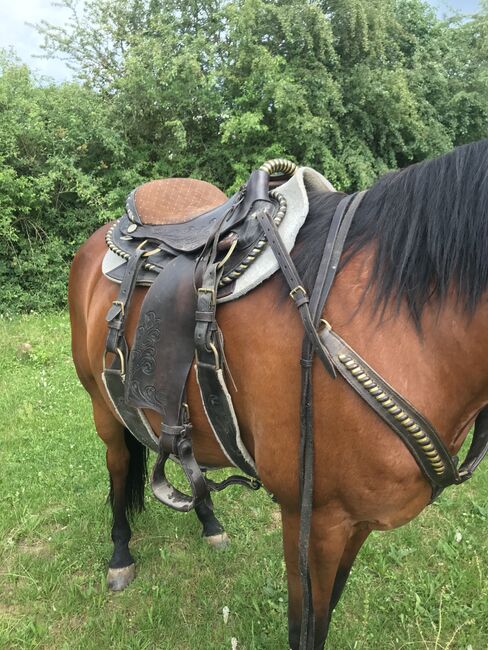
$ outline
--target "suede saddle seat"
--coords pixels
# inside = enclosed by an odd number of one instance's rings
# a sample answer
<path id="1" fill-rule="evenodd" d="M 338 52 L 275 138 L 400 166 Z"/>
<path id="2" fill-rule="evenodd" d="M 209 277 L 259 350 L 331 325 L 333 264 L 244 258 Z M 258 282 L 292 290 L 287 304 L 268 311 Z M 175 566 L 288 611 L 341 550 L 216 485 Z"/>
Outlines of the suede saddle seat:
<path id="1" fill-rule="evenodd" d="M 134 239 L 149 239 L 154 240 L 168 248 L 168 252 L 195 253 L 201 249 L 217 229 L 222 238 L 249 216 L 250 209 L 259 201 L 269 201 L 267 175 L 259 170 L 252 174 L 245 191 L 241 190 L 228 199 L 224 193 L 212 184 L 195 179 L 164 179 L 152 181 L 137 188 L 129 195 L 126 206 L 129 223 L 120 229 L 124 235 L 129 235 Z"/>
<path id="2" fill-rule="evenodd" d="M 130 215 L 134 223 L 142 225 L 165 225 L 169 226 L 186 223 L 189 228 L 204 230 L 209 227 L 213 219 L 209 220 L 207 214 L 226 202 L 228 198 L 219 188 L 205 181 L 191 178 L 165 178 L 148 182 L 135 189 L 128 198 L 128 203 L 131 209 Z"/>

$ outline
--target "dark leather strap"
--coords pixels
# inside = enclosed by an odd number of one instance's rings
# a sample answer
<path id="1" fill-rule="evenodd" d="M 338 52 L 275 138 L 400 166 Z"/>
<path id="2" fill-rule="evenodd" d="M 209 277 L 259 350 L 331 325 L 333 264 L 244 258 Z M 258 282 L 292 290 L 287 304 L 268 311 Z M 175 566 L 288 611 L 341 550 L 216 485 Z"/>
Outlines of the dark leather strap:
<path id="1" fill-rule="evenodd" d="M 140 409 L 135 408 L 127 404 L 125 397 L 124 375 L 121 369 L 113 366 L 105 369 L 103 373 L 104 382 L 111 400 L 116 410 L 126 427 L 141 444 L 153 451 L 158 452 L 159 448 L 159 442 Z M 128 359 L 126 359 L 125 366 L 127 365 Z"/>
<path id="2" fill-rule="evenodd" d="M 120 285 L 118 295 L 107 314 L 106 319 L 108 323 L 108 333 L 106 341 L 106 351 L 115 354 L 120 346 L 120 341 L 124 336 L 124 332 L 125 320 L 130 301 L 134 291 L 137 281 L 138 272 L 142 266 L 144 255 L 144 249 L 140 246 L 134 253 L 128 262 L 123 279 Z"/>
<path id="3" fill-rule="evenodd" d="M 456 482 L 460 483 L 464 482 L 472 477 L 473 473 L 482 461 L 488 452 L 488 406 L 485 406 L 478 415 L 475 421 L 475 425 L 472 442 L 465 459 L 458 471 L 459 478 Z"/>
<path id="4" fill-rule="evenodd" d="M 354 216 L 366 192 L 366 190 L 352 195 L 344 197 L 338 204 L 330 226 L 316 280 L 313 289 L 310 302 L 310 308 L 314 321 L 315 326 L 317 327 L 330 291 L 334 281 L 347 236 Z"/>
<path id="5" fill-rule="evenodd" d="M 216 319 L 217 291 L 222 272 L 221 264 L 217 261 L 218 247 L 218 239 L 216 236 L 213 241 L 209 242 L 202 254 L 202 277 L 198 291 L 195 332 L 195 341 L 197 376 L 202 400 L 207 417 L 218 440 L 228 457 L 234 465 L 253 478 L 257 479 L 256 471 L 242 452 L 237 441 L 240 434 L 231 398 L 225 386 L 223 375 L 223 363 L 224 355 L 222 337 Z"/>
<path id="6" fill-rule="evenodd" d="M 309 297 L 296 270 L 295 266 L 282 240 L 278 230 L 269 211 L 265 209 L 255 212 L 256 217 L 260 223 L 267 240 L 279 264 L 281 270 L 290 288 L 290 295 L 298 309 L 307 336 L 316 352 L 322 361 L 327 370 L 332 377 L 336 375 L 331 358 L 318 336 L 309 307 Z"/>
<path id="7" fill-rule="evenodd" d="M 161 413 L 163 420 L 159 438 L 159 455 L 152 474 L 152 490 L 157 499 L 173 508 L 184 511 L 189 510 L 208 495 L 205 479 L 193 456 L 191 441 L 191 427 L 183 403 L 187 377 L 194 359 L 194 347 L 193 338 L 196 303 L 193 281 L 196 259 L 181 255 L 170 262 L 146 294 L 141 310 L 139 323 L 129 362 L 129 370 L 126 385 L 126 399 L 129 405 L 140 408 L 148 408 Z M 165 475 L 165 466 L 170 453 L 177 456 L 190 483 L 192 495 L 184 495 L 171 486 Z"/>
<path id="8" fill-rule="evenodd" d="M 300 650 L 314 650 L 314 617 L 312 599 L 312 589 L 308 561 L 313 502 L 313 472 L 314 454 L 312 398 L 312 369 L 313 355 L 316 349 L 311 338 L 306 335 L 303 340 L 301 361 L 302 371 L 300 468 L 300 487 L 301 501 L 299 547 L 299 569 L 302 588 L 302 622 L 300 638 Z M 339 202 L 332 219 L 318 272 L 311 296 L 310 305 L 313 328 L 315 333 L 336 274 L 339 262 L 353 217 L 365 193 L 362 192 L 356 195 L 345 197 Z"/>
<path id="9" fill-rule="evenodd" d="M 458 481 L 458 472 L 449 452 L 431 424 L 404 398 L 400 395 L 381 377 L 334 331 L 324 327 L 320 336 L 331 352 L 337 369 L 346 381 L 371 408 L 376 412 L 403 441 L 428 479 L 431 485 L 444 488 Z"/>

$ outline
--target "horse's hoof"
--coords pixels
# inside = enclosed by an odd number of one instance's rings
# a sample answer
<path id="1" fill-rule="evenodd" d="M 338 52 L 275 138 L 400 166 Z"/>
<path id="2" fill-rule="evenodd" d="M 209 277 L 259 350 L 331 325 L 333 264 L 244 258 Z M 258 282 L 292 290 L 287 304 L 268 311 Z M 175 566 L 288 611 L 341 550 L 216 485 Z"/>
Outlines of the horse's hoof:
<path id="1" fill-rule="evenodd" d="M 221 533 L 214 535 L 204 537 L 208 544 L 214 548 L 220 550 L 226 548 L 230 543 L 230 539 L 225 531 Z"/>
<path id="2" fill-rule="evenodd" d="M 108 588 L 112 591 L 120 591 L 126 588 L 131 583 L 135 576 L 135 564 L 133 563 L 127 567 L 117 568 L 109 568 L 107 576 L 107 580 Z"/>

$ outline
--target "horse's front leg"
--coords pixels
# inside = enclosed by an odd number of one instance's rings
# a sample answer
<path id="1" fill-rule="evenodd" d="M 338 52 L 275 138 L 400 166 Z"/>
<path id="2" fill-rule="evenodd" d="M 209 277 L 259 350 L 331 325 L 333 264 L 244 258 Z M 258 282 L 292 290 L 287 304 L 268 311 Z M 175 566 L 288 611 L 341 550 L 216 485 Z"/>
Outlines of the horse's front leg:
<path id="1" fill-rule="evenodd" d="M 332 592 L 330 604 L 329 618 L 337 605 L 341 597 L 355 559 L 364 542 L 371 532 L 369 526 L 358 525 L 353 530 L 344 550 L 336 575 Z"/>
<path id="2" fill-rule="evenodd" d="M 222 549 L 228 546 L 229 542 L 229 538 L 222 525 L 215 515 L 214 512 L 213 504 L 210 493 L 203 502 L 195 506 L 195 511 L 203 528 L 202 535 L 208 544 L 217 549 Z"/>
<path id="3" fill-rule="evenodd" d="M 310 542 L 309 564 L 312 583 L 314 617 L 315 617 L 314 642 L 314 650 L 323 650 L 326 641 L 330 619 L 330 609 L 334 587 L 341 561 L 351 533 L 351 525 L 343 512 L 326 508 L 314 509 Z M 298 565 L 299 512 L 288 512 L 282 507 L 283 539 L 288 582 L 288 614 L 289 642 L 291 650 L 299 650 L 302 613 L 302 591 Z"/>
<path id="4" fill-rule="evenodd" d="M 111 536 L 114 546 L 112 556 L 109 563 L 107 578 L 108 587 L 114 591 L 121 591 L 135 578 L 135 564 L 129 549 L 129 542 L 131 538 L 131 530 L 128 519 L 128 513 L 132 511 L 139 511 L 143 509 L 144 489 L 146 477 L 146 451 L 115 418 L 105 405 L 94 401 L 93 406 L 95 425 L 98 433 L 105 443 L 107 448 L 106 455 L 107 466 L 110 477 L 110 498 L 113 516 L 113 520 Z"/>

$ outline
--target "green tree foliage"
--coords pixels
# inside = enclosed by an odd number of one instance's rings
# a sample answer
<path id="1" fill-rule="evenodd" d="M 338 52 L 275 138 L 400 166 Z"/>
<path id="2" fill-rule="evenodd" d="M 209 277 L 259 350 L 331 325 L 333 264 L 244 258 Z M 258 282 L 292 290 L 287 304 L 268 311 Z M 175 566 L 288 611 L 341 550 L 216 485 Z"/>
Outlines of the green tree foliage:
<path id="1" fill-rule="evenodd" d="M 4 57 L 0 65 L 0 235 L 0 304 L 4 310 L 12 306 L 22 309 L 44 308 L 65 303 L 67 261 L 89 232 L 117 213 L 110 210 L 109 197 L 116 189 L 118 180 L 113 177 L 111 169 L 123 157 L 126 147 L 119 135 L 113 131 L 97 96 L 75 83 L 44 87 L 36 84 L 27 68 Z M 116 198 L 123 201 L 123 193 Z"/>
<path id="2" fill-rule="evenodd" d="M 379 173 L 446 151 L 452 146 L 488 136 L 488 3 L 483 0 L 481 12 L 468 20 L 459 16 L 443 22 L 423 0 L 137 0 L 61 0 L 71 13 L 64 27 L 40 24 L 47 54 L 65 59 L 74 70 L 74 82 L 55 86 L 33 78 L 27 68 L 3 54 L 0 65 L 0 309 L 33 309 L 64 304 L 68 261 L 79 243 L 99 224 L 118 215 L 127 192 L 140 182 L 160 176 L 193 176 L 209 180 L 228 190 L 237 188 L 256 164 L 269 157 L 285 156 L 323 171 L 338 188 L 348 190 L 369 185 Z"/>

